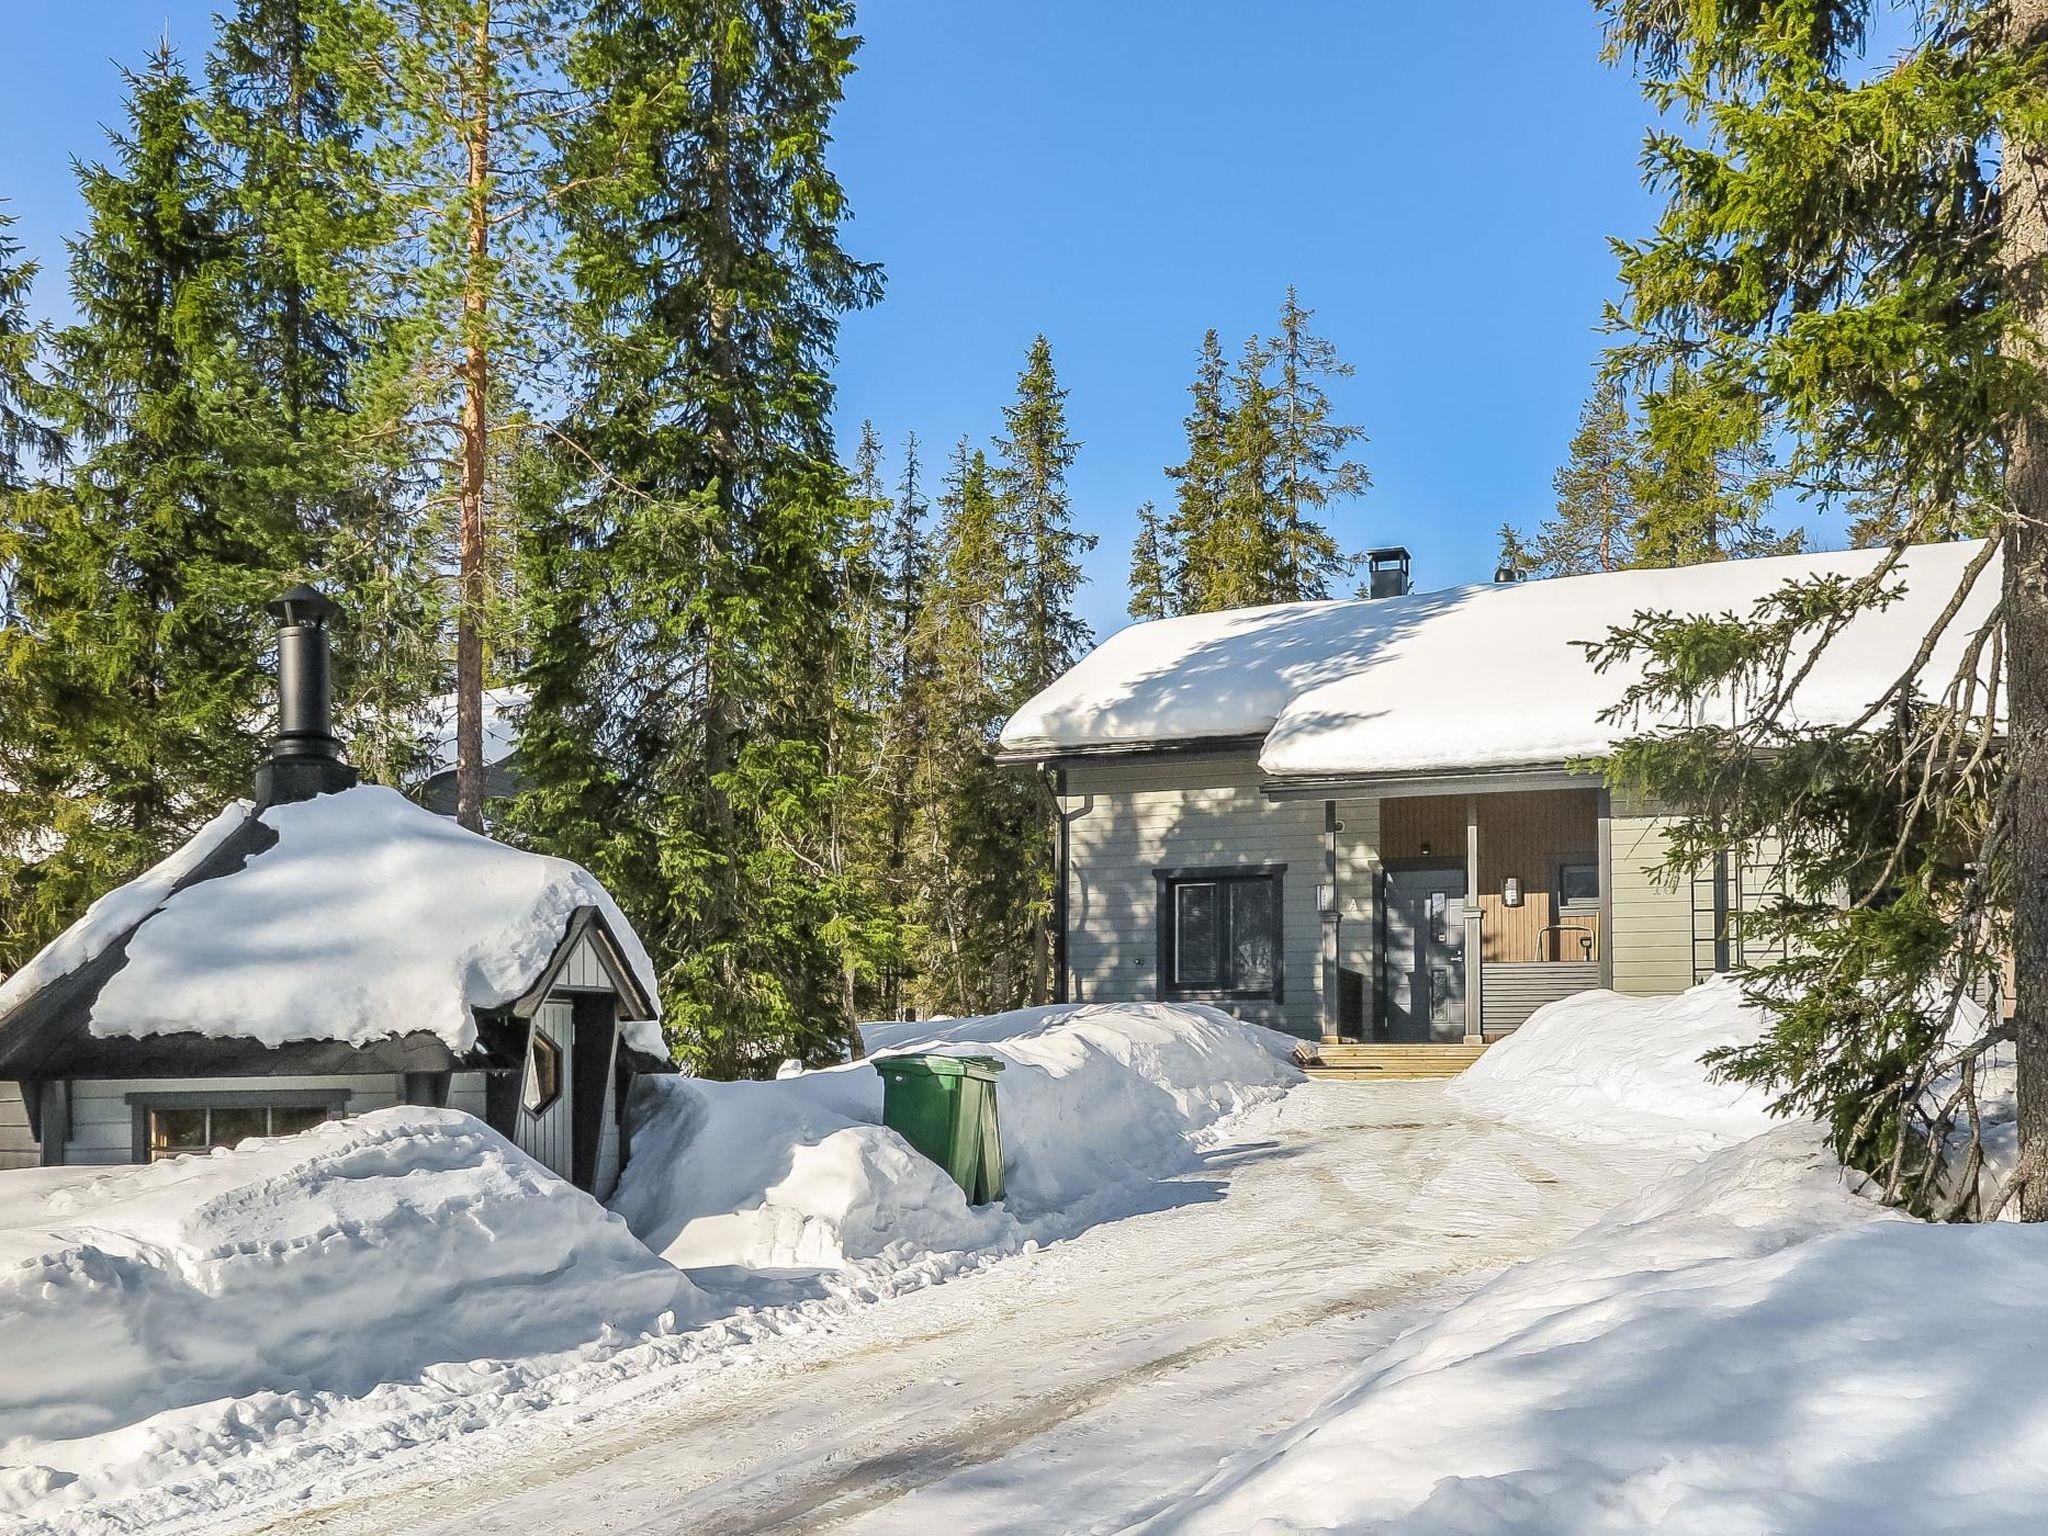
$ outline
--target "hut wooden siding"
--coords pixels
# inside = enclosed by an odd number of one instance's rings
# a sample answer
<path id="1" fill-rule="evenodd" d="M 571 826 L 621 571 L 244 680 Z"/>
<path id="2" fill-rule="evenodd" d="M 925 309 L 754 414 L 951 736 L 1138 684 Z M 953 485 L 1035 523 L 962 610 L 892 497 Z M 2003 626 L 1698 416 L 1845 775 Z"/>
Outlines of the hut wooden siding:
<path id="1" fill-rule="evenodd" d="M 0 1171 L 39 1166 L 41 1160 L 40 1147 L 30 1128 L 27 1110 L 18 1084 L 12 1081 L 0 1081 Z"/>
<path id="2" fill-rule="evenodd" d="M 535 1011 L 532 1029 L 555 1043 L 561 1053 L 557 1096 L 538 1116 L 528 1112 L 523 1101 L 524 1081 L 513 1140 L 519 1147 L 562 1178 L 571 1178 L 573 1166 L 572 1119 L 575 1033 L 572 1004 L 551 997 Z"/>

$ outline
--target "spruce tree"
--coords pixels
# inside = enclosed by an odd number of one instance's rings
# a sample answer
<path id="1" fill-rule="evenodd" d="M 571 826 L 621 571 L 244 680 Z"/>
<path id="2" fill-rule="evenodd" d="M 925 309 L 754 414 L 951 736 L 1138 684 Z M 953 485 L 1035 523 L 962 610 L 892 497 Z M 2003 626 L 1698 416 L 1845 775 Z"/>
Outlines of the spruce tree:
<path id="1" fill-rule="evenodd" d="M 279 462 L 248 470 L 285 503 L 309 540 L 309 571 L 342 598 L 346 636 L 337 651 L 337 702 L 355 766 L 372 782 L 407 784 L 423 770 L 420 717 L 442 678 L 437 544 L 407 457 L 411 439 L 391 405 L 391 315 L 378 279 L 378 261 L 397 235 L 373 145 L 360 119 L 379 115 L 381 95 L 362 75 L 358 46 L 366 0 L 242 0 L 223 23 L 209 62 L 205 120 L 229 190 L 230 227 L 241 265 L 236 299 L 248 362 L 267 388 L 259 407 L 274 413 Z"/>
<path id="2" fill-rule="evenodd" d="M 1525 543 L 1520 533 L 1512 524 L 1502 523 L 1498 534 L 1499 544 L 1496 567 L 1497 579 L 1503 574 L 1511 581 L 1526 577 L 1536 566 L 1534 553 Z"/>
<path id="3" fill-rule="evenodd" d="M 833 785 L 826 771 L 839 569 L 854 513 L 831 440 L 829 362 L 839 314 L 875 298 L 879 276 L 839 246 L 845 200 L 824 153 L 856 45 L 848 6 L 823 0 L 631 0 L 593 14 L 566 60 L 568 80 L 590 109 L 559 122 L 554 204 L 567 234 L 580 386 L 535 504 L 553 511 L 523 534 L 525 599 L 532 604 L 522 762 L 530 784 L 514 814 L 521 837 L 589 864 L 624 903 L 656 958 L 672 1037 L 697 1069 L 722 1076 L 769 1070 L 785 1056 L 823 1061 L 845 1050 L 845 935 L 831 931 L 848 893 L 823 858 Z"/>
<path id="4" fill-rule="evenodd" d="M 917 636 L 931 588 L 926 504 L 918 439 L 913 432 L 905 440 L 902 465 L 884 539 L 883 558 L 886 605 L 891 627 L 886 638 L 886 694 L 882 710 L 878 769 L 887 795 L 885 867 L 896 949 L 882 977 L 880 1010 L 889 1017 L 902 1017 L 906 1001 L 905 983 L 910 954 L 918 946 L 909 853 L 917 806 L 917 768 L 929 722 L 929 669 Z"/>
<path id="5" fill-rule="evenodd" d="M 1555 512 L 1538 530 L 1531 553 L 1532 567 L 1552 576 L 1618 571 L 1635 563 L 1633 540 L 1642 519 L 1637 500 L 1639 475 L 1636 434 L 1620 382 L 1603 375 L 1582 408 L 1565 464 L 1554 474 Z"/>
<path id="6" fill-rule="evenodd" d="M 31 289 L 40 268 L 24 257 L 20 243 L 8 233 L 17 220 L 0 211 L 0 499 L 23 491 L 33 466 L 57 458 L 63 445 L 37 405 L 39 390 L 33 373 L 40 338 L 28 308 Z"/>
<path id="7" fill-rule="evenodd" d="M 1001 496 L 986 455 L 962 440 L 955 449 L 942 497 L 937 560 L 930 600 L 920 618 L 917 642 L 927 683 L 926 729 L 918 762 L 911 858 L 919 949 L 918 1003 L 931 1012 L 978 1013 L 1013 1007 L 1033 994 L 1039 886 L 1032 872 L 1019 866 L 1035 847 L 1043 822 L 1035 784 L 996 765 L 992 753 L 1012 706 L 1001 678 L 1014 667 L 1006 598 L 1015 586 Z"/>
<path id="8" fill-rule="evenodd" d="M 1264 344 L 1274 372 L 1272 403 L 1276 449 L 1274 471 L 1275 563 L 1268 601 L 1295 601 L 1329 597 L 1332 579 L 1350 572 L 1356 564 L 1321 520 L 1333 505 L 1361 496 L 1372 483 L 1365 466 L 1348 455 L 1366 439 L 1362 429 L 1336 420 L 1324 381 L 1349 377 L 1355 372 L 1330 342 L 1308 329 L 1314 312 L 1302 306 L 1291 284 L 1283 302 L 1278 332 Z"/>
<path id="9" fill-rule="evenodd" d="M 8 721 L 10 794 L 0 800 L 0 848 L 17 853 L 37 840 L 47 856 L 12 872 L 18 907 L 0 963 L 17 964 L 97 895 L 159 858 L 249 786 L 270 689 L 261 666 L 270 627 L 262 608 L 305 563 L 308 543 L 266 475 L 285 458 L 267 381 L 251 364 L 242 335 L 232 211 L 190 78 L 166 49 L 129 80 L 125 128 L 113 138 L 113 161 L 80 170 L 88 228 L 71 246 L 71 296 L 80 318 L 53 338 L 47 401 L 75 456 L 69 474 L 8 498 L 0 555 L 12 583 L 10 624 L 0 634 L 0 717 Z"/>
<path id="10" fill-rule="evenodd" d="M 1068 435 L 1064 413 L 1065 391 L 1058 386 L 1048 342 L 1042 334 L 1035 339 L 1018 382 L 1017 400 L 1004 410 L 1007 435 L 996 443 L 1002 459 L 994 475 L 1002 513 L 1004 555 L 1009 581 L 1002 601 L 1006 648 L 1000 679 L 1005 704 L 1013 710 L 1072 666 L 1092 643 L 1088 629 L 1074 611 L 1073 600 L 1081 581 L 1080 557 L 1095 546 L 1095 537 L 1073 532 L 1066 476 L 1079 446 Z M 1057 805 L 1039 782 L 1036 812 L 1020 827 L 1014 870 L 1030 932 L 1031 962 L 1026 1000 L 1041 1003 L 1050 998 Z"/>
<path id="11" fill-rule="evenodd" d="M 1278 491 L 1283 457 L 1275 396 L 1265 377 L 1269 358 L 1258 338 L 1247 339 L 1230 380 L 1231 404 L 1224 431 L 1218 505 L 1210 523 L 1183 547 L 1189 611 L 1201 612 L 1281 601 L 1285 594 L 1286 531 Z"/>
<path id="12" fill-rule="evenodd" d="M 1799 531 L 1780 535 L 1765 520 L 1774 483 L 1764 438 L 1764 420 L 1753 399 L 1742 391 L 1714 390 L 1682 364 L 1674 368 L 1666 386 L 1647 395 L 1634 484 L 1636 519 L 1631 541 L 1636 565 L 1664 567 L 1797 552 L 1804 540 Z"/>
<path id="13" fill-rule="evenodd" d="M 1225 453 L 1231 406 L 1227 394 L 1227 368 L 1216 329 L 1206 331 L 1190 391 L 1191 407 L 1183 420 L 1187 449 L 1185 459 L 1165 471 L 1175 483 L 1175 511 L 1164 527 L 1163 538 L 1177 551 L 1180 563 L 1177 604 L 1199 612 L 1209 606 L 1205 598 L 1212 585 L 1208 564 L 1215 542 L 1213 531 L 1221 515 L 1225 484 Z"/>
<path id="14" fill-rule="evenodd" d="M 1149 620 L 1168 617 L 1178 611 L 1178 570 L 1169 532 L 1163 525 L 1152 502 L 1148 501 L 1138 510 L 1139 530 L 1133 545 L 1129 582 L 1131 594 L 1127 610 L 1134 619 Z"/>
<path id="15" fill-rule="evenodd" d="M 1893 10 L 1872 3 L 1673 6 L 1661 0 L 1603 0 L 1611 55 L 1637 65 L 1650 98 L 1691 125 L 1652 133 L 1645 163 L 1666 204 L 1651 237 L 1623 245 L 1617 372 L 1691 381 L 1701 407 L 1664 424 L 1659 450 L 1683 462 L 1774 443 L 1779 482 L 1851 496 L 1893 541 L 1866 576 L 1792 581 L 1744 614 L 1640 616 L 1595 651 L 1639 673 L 1616 723 L 1641 705 L 1691 722 L 1627 742 L 1610 777 L 1677 805 L 1672 872 L 1682 876 L 1743 842 L 1778 846 L 1784 899 L 1745 917 L 1745 936 L 1797 938 L 1786 960 L 1754 969 L 1746 985 L 1772 1022 L 1764 1041 L 1714 1058 L 1730 1074 L 1763 1085 L 1783 1108 L 1820 1113 L 1845 1159 L 1876 1174 L 1888 1197 L 1942 1215 L 1990 1215 L 2010 1197 L 2027 1220 L 2048 1217 L 2048 881 L 2048 597 L 2048 377 L 2039 340 L 2048 328 L 2047 0 L 1920 8 L 1912 39 L 1873 71 L 1866 49 Z M 1955 583 L 1931 593 L 1941 614 L 1925 641 L 1944 640 L 1956 663 L 1906 669 L 1846 725 L 1802 719 L 1797 683 L 1847 628 L 1917 578 L 1904 544 L 1956 532 L 1986 537 Z M 2005 1040 L 2017 1043 L 2019 1156 L 2013 1178 L 1979 1198 L 1981 1062 Z M 1997 998 L 2010 960 L 2012 1020 L 1976 1012 L 1975 997 Z M 1996 605 L 1985 623 L 1958 619 L 1972 591 Z"/>
<path id="16" fill-rule="evenodd" d="M 1074 532 L 1066 476 L 1080 446 L 1068 435 L 1064 412 L 1065 391 L 1059 387 L 1047 338 L 1036 336 L 1018 380 L 1016 400 L 1003 411 L 1007 436 L 999 439 L 995 484 L 1002 501 L 1004 555 L 1014 579 L 1003 600 L 1015 649 L 1009 660 L 1007 692 L 1019 703 L 1043 688 L 1076 662 L 1092 641 L 1088 629 L 1074 612 L 1073 600 L 1081 582 L 1080 558 L 1095 546 L 1095 537 Z"/>

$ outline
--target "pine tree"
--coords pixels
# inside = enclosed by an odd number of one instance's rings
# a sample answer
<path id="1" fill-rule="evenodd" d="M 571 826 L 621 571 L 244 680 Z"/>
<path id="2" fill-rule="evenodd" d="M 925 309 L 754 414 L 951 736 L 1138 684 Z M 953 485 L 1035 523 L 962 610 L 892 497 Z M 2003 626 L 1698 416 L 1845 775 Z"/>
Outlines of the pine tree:
<path id="1" fill-rule="evenodd" d="M 1355 369 L 1341 359 L 1332 343 L 1308 329 L 1314 312 L 1302 306 L 1291 284 L 1283 302 L 1278 333 L 1265 344 L 1275 373 L 1272 404 L 1276 445 L 1275 481 L 1276 561 L 1269 601 L 1296 601 L 1329 597 L 1331 580 L 1352 571 L 1356 564 L 1319 519 L 1334 504 L 1361 496 L 1371 484 L 1366 468 L 1347 454 L 1366 439 L 1363 429 L 1337 421 L 1323 381 L 1350 377 Z"/>
<path id="2" fill-rule="evenodd" d="M 593 15 L 566 62 L 569 81 L 591 108 L 561 121 L 555 206 L 567 232 L 581 388 L 534 503 L 554 510 L 524 533 L 523 591 L 532 605 L 522 763 L 530 784 L 514 814 L 524 839 L 582 860 L 608 882 L 649 944 L 661 976 L 670 1034 L 697 1069 L 722 1076 L 769 1069 L 786 1056 L 824 1060 L 845 1050 L 845 935 L 831 931 L 848 894 L 823 860 L 833 785 L 827 772 L 838 569 L 851 529 L 850 489 L 831 444 L 829 362 L 839 314 L 875 298 L 879 277 L 838 245 L 845 200 L 823 154 L 856 45 L 848 6 L 823 0 L 632 0 Z"/>
<path id="3" fill-rule="evenodd" d="M 1183 421 L 1187 447 L 1186 458 L 1165 471 L 1175 482 L 1175 511 L 1163 530 L 1163 538 L 1176 550 L 1179 560 L 1177 606 L 1199 612 L 1210 606 L 1205 599 L 1211 587 L 1208 562 L 1215 543 L 1214 530 L 1220 518 L 1225 487 L 1225 455 L 1231 408 L 1227 393 L 1227 368 L 1216 329 L 1206 331 L 1200 351 L 1195 378 L 1190 386 L 1191 406 Z"/>
<path id="4" fill-rule="evenodd" d="M 902 1017 L 906 999 L 905 982 L 909 954 L 919 944 L 909 860 L 917 803 L 917 767 L 929 720 L 929 675 L 917 635 L 930 590 L 931 556 L 926 544 L 928 508 L 924 497 L 918 438 L 908 434 L 883 549 L 886 609 L 891 621 L 886 660 L 887 689 L 878 748 L 887 796 L 885 866 L 897 950 L 884 974 L 879 1006 L 887 1016 Z"/>
<path id="5" fill-rule="evenodd" d="M 1991 1215 L 2009 1197 L 2027 1220 L 2048 1219 L 2048 882 L 2048 603 L 2048 379 L 2039 339 L 2048 328 L 2047 0 L 1923 7 L 1909 43 L 1871 70 L 1866 47 L 1891 10 L 1863 0 L 1828 5 L 1673 6 L 1663 0 L 1603 0 L 1611 55 L 1636 62 L 1652 100 L 1693 127 L 1651 134 L 1645 172 L 1666 200 L 1652 237 L 1620 246 L 1626 298 L 1610 318 L 1625 338 L 1609 360 L 1617 373 L 1690 381 L 1682 411 L 1650 424 L 1655 449 L 1677 466 L 1773 443 L 1776 482 L 1846 492 L 1894 541 L 1864 577 L 1791 580 L 1746 614 L 1640 616 L 1595 653 L 1636 673 L 1617 724 L 1641 706 L 1694 721 L 1625 743 L 1609 777 L 1681 808 L 1669 832 L 1676 875 L 1746 842 L 1777 846 L 1784 899 L 1744 918 L 1743 938 L 1795 937 L 1787 960 L 1752 970 L 1745 985 L 1772 1025 L 1763 1041 L 1710 1059 L 1832 1126 L 1837 1153 L 1876 1175 L 1888 1198 L 1943 1216 Z M 1930 594 L 1942 616 L 1929 631 L 1958 661 L 1905 670 L 1843 725 L 1803 718 L 1796 683 L 1847 627 L 1917 578 L 1904 543 L 1960 531 L 1988 538 L 1955 579 Z M 2017 1042 L 2019 1152 L 2014 1176 L 1979 1204 L 1981 1061 L 2004 1039 Z M 2013 1015 L 1972 1026 L 1974 995 L 1998 996 L 2009 958 Z M 1967 594 L 1997 581 L 1996 608 L 1983 623 L 1957 618 Z"/>
<path id="6" fill-rule="evenodd" d="M 50 851 L 31 868 L 11 871 L 19 903 L 0 963 L 16 964 L 94 897 L 156 860 L 248 787 L 257 751 L 250 723 L 265 716 L 269 689 L 260 663 L 270 625 L 261 608 L 306 561 L 307 542 L 264 473 L 284 457 L 266 382 L 246 355 L 236 288 L 241 276 L 229 205 L 190 79 L 166 49 L 129 80 L 126 130 L 113 139 L 113 162 L 80 171 L 89 227 L 71 246 L 71 296 L 80 318 L 54 337 L 48 401 L 77 458 L 69 475 L 8 498 L 0 557 L 12 580 L 11 624 L 0 635 L 0 717 L 8 721 L 10 794 L 0 801 L 0 849 L 22 850 L 33 835 Z"/>
<path id="7" fill-rule="evenodd" d="M 1131 596 L 1127 610 L 1134 619 L 1147 620 L 1169 617 L 1178 611 L 1179 571 L 1169 532 L 1163 525 L 1152 502 L 1148 501 L 1138 510 L 1139 532 L 1134 542 L 1129 581 Z"/>
<path id="8" fill-rule="evenodd" d="M 348 77 L 356 105 L 381 124 L 375 151 L 396 231 L 383 277 L 399 301 L 380 393 L 394 416 L 404 411 L 433 474 L 425 505 L 443 517 L 452 558 L 457 816 L 465 826 L 481 830 L 485 790 L 481 691 L 515 659 L 507 563 L 520 531 L 507 525 L 514 499 L 505 478 L 523 459 L 530 416 L 560 393 L 556 207 L 549 186 L 548 134 L 579 120 L 584 103 L 561 69 L 571 17 L 553 0 L 378 0 L 351 10 L 360 62 Z"/>
<path id="9" fill-rule="evenodd" d="M 1620 383 L 1603 376 L 1582 408 L 1565 464 L 1554 474 L 1555 514 L 1540 526 L 1531 552 L 1532 568 L 1550 575 L 1571 575 L 1616 571 L 1635 563 L 1633 537 L 1642 519 L 1637 500 L 1639 475 L 1636 434 Z"/>

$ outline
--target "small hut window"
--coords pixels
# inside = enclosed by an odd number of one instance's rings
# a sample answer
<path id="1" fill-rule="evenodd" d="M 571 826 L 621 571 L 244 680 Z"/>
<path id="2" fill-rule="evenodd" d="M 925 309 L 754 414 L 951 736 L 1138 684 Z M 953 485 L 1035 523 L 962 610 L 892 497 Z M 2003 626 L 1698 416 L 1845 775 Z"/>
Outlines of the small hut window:
<path id="1" fill-rule="evenodd" d="M 529 1115 L 540 1116 L 561 1096 L 562 1056 L 560 1046 L 536 1026 L 533 1036 L 522 1100 L 522 1104 Z"/>
<path id="2" fill-rule="evenodd" d="M 280 1136 L 306 1130 L 331 1118 L 330 1103 L 193 1102 L 186 1100 L 178 1103 L 138 1104 L 145 1130 L 143 1154 L 147 1161 L 235 1146 L 253 1137 Z"/>

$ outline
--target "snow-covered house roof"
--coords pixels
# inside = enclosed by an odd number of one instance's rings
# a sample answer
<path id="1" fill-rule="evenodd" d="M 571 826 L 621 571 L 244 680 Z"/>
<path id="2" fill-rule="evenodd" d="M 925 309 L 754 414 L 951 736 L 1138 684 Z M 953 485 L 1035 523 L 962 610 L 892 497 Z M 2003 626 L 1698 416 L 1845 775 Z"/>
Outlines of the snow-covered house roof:
<path id="1" fill-rule="evenodd" d="M 497 844 L 380 787 L 362 786 L 262 808 L 235 803 L 159 865 L 101 899 L 0 988 L 0 1077 L 88 1075 L 96 1065 L 117 1064 L 125 1076 L 174 1055 L 185 1068 L 231 1062 L 254 1046 L 288 1053 L 308 1071 L 349 1059 L 365 1069 L 434 1071 L 484 1061 L 492 1050 L 479 1025 L 530 1012 L 572 947 L 590 942 L 613 979 L 626 1020 L 624 1042 L 643 1056 L 665 1060 L 653 968 L 633 929 L 599 882 L 579 865 Z"/>
<path id="2" fill-rule="evenodd" d="M 1181 617 L 1133 625 L 1112 636 L 1018 711 L 1001 735 L 1006 756 L 1031 759 L 1230 741 L 1256 747 L 1261 770 L 1277 779 L 1439 772 L 1551 764 L 1608 751 L 1616 732 L 1599 718 L 1638 674 L 1626 664 L 1596 673 L 1577 643 L 1599 640 L 1643 611 L 1743 614 L 1790 579 L 1870 573 L 1883 551 L 1864 550 L 1466 587 L 1389 598 L 1292 604 Z M 1982 546 L 1969 542 L 1914 547 L 1893 576 L 1906 595 L 1886 608 L 1861 614 L 1829 645 L 1797 696 L 1799 715 L 1812 723 L 1847 722 L 1902 673 Z M 1995 563 L 1979 579 L 1925 670 L 1930 679 L 1946 676 L 1988 614 L 1999 584 Z"/>

